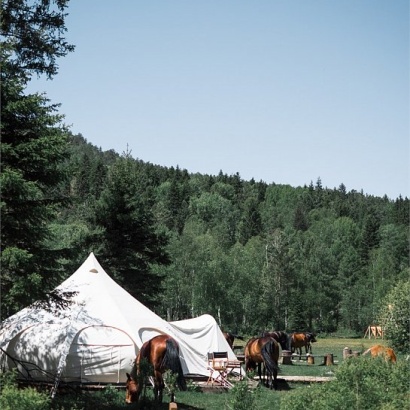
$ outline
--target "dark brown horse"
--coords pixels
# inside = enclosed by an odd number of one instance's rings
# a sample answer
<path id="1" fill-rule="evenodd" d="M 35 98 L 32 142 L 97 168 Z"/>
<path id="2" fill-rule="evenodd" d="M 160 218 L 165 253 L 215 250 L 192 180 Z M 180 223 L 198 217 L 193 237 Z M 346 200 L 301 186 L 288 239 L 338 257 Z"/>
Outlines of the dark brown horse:
<path id="1" fill-rule="evenodd" d="M 182 369 L 179 353 L 179 347 L 177 342 L 171 337 L 167 335 L 158 335 L 143 344 L 138 354 L 131 372 L 132 376 L 127 372 L 126 393 L 126 403 L 132 403 L 138 401 L 143 387 L 143 380 L 141 380 L 140 366 L 142 361 L 145 360 L 152 365 L 154 376 L 154 395 L 156 400 L 162 403 L 162 394 L 164 386 L 163 373 L 167 370 L 171 370 L 171 372 L 177 374 L 177 381 L 178 385 L 181 390 L 186 390 L 186 384 Z"/>
<path id="2" fill-rule="evenodd" d="M 226 340 L 231 348 L 232 350 L 233 348 L 233 346 L 235 338 L 242 340 L 243 340 L 243 337 L 232 333 L 230 332 L 223 332 L 223 334 Z"/>
<path id="3" fill-rule="evenodd" d="M 274 338 L 280 345 L 282 349 L 283 350 L 290 350 L 289 345 L 289 336 L 286 332 L 282 331 L 275 331 L 267 332 L 269 331 L 265 331 L 262 333 L 262 337 L 264 337 L 268 336 Z"/>
<path id="4" fill-rule="evenodd" d="M 252 338 L 248 341 L 245 347 L 245 363 L 246 371 L 255 371 L 257 366 L 258 370 L 259 380 L 262 381 L 261 366 L 264 363 L 264 370 L 266 370 L 266 386 L 270 388 L 277 388 L 278 359 L 279 357 L 279 346 L 275 339 L 269 337 Z"/>

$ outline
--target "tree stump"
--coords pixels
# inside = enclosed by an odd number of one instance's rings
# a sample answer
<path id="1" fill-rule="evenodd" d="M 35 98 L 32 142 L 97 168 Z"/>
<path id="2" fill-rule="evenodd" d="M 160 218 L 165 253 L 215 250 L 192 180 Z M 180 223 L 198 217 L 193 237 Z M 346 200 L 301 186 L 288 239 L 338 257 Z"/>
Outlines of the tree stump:
<path id="1" fill-rule="evenodd" d="M 307 356 L 307 364 L 312 365 L 314 364 L 314 356 L 313 356 L 309 354 Z"/>
<path id="2" fill-rule="evenodd" d="M 334 364 L 333 358 L 333 354 L 326 354 L 325 357 L 325 362 L 326 366 L 330 366 Z"/>
<path id="3" fill-rule="evenodd" d="M 292 352 L 288 350 L 282 350 L 282 364 L 285 365 L 291 365 L 292 363 L 292 359 L 291 361 L 292 356 Z"/>
<path id="4" fill-rule="evenodd" d="M 352 350 L 350 348 L 346 347 L 343 350 L 343 359 L 345 359 L 352 356 Z"/>
<path id="5" fill-rule="evenodd" d="M 177 410 L 177 408 L 178 408 L 176 403 L 174 402 L 170 402 L 169 405 L 169 410 Z"/>

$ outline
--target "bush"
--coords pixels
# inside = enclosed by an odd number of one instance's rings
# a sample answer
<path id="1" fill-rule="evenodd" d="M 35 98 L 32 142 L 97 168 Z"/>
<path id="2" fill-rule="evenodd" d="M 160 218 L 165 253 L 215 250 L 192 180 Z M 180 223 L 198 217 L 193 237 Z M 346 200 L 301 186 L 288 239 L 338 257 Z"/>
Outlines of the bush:
<path id="1" fill-rule="evenodd" d="M 0 408 L 3 410 L 44 410 L 48 409 L 50 405 L 50 399 L 47 393 L 38 392 L 36 389 L 30 387 L 19 389 L 16 381 L 15 372 L 8 372 L 1 375 L 1 385 L 2 385 L 0 397 Z"/>
<path id="2" fill-rule="evenodd" d="M 229 397 L 229 401 L 228 408 L 232 410 L 252 410 L 257 408 L 256 404 L 257 394 L 258 391 L 256 390 L 251 391 L 246 380 L 242 380 L 244 381 L 239 382 L 230 390 Z"/>
<path id="3" fill-rule="evenodd" d="M 380 322 L 384 329 L 385 334 L 391 345 L 394 349 L 400 352 L 410 352 L 410 305 L 409 301 L 410 289 L 410 280 L 398 282 L 396 286 L 387 294 L 383 301 L 379 316 L 380 314 Z"/>
<path id="4" fill-rule="evenodd" d="M 410 375 L 410 364 L 406 361 L 400 361 L 395 364 L 389 363 L 382 358 L 367 358 L 362 357 L 348 359 L 342 363 L 336 372 L 336 380 L 292 392 L 282 398 L 280 410 L 292 410 L 296 408 L 315 408 L 315 410 L 345 410 L 358 409 L 362 410 L 371 409 L 382 409 L 386 410 L 402 408 L 408 408 L 409 401 L 408 382 Z"/>

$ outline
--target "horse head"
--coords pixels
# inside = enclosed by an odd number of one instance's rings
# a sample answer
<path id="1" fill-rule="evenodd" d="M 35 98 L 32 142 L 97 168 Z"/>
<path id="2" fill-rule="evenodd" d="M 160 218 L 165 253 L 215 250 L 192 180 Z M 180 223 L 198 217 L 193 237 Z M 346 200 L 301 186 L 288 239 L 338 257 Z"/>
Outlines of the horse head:
<path id="1" fill-rule="evenodd" d="M 139 385 L 138 387 L 138 382 L 128 373 L 126 373 L 127 377 L 126 386 L 126 396 L 125 400 L 127 404 L 130 404 L 135 402 L 138 401 L 140 392 Z"/>

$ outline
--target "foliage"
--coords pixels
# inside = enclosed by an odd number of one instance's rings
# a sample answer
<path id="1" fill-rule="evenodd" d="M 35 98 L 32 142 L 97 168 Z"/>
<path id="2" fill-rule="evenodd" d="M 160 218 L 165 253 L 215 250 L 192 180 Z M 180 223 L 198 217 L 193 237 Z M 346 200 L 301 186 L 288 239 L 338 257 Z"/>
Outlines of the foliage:
<path id="1" fill-rule="evenodd" d="M 395 364 L 387 362 L 382 358 L 353 358 L 343 362 L 336 372 L 336 380 L 294 391 L 282 398 L 280 408 L 284 410 L 299 408 L 331 409 L 344 410 L 358 409 L 362 410 L 380 408 L 388 409 L 397 408 L 407 408 L 409 400 L 408 387 L 408 382 L 410 374 L 410 368 L 407 361 L 399 361 Z"/>
<path id="2" fill-rule="evenodd" d="M 66 177 L 62 164 L 67 154 L 67 135 L 65 127 L 61 124 L 62 116 L 56 113 L 58 106 L 50 104 L 48 99 L 38 94 L 24 95 L 24 81 L 14 76 L 9 60 L 3 62 L 1 74 L 2 85 L 1 90 L 1 138 L 1 234 L 2 252 L 1 256 L 2 276 L 1 288 L 3 309 L 2 316 L 6 312 L 11 313 L 43 295 L 43 290 L 48 290 L 58 284 L 58 258 L 62 256 L 61 245 L 55 245 L 50 225 L 58 216 L 58 211 L 67 198 L 62 186 Z M 44 283 L 49 278 L 53 278 L 46 287 Z M 48 275 L 53 271 L 53 277 Z"/>
<path id="3" fill-rule="evenodd" d="M 1 30 L 2 50 L 10 54 L 9 62 L 15 75 L 27 76 L 31 73 L 41 74 L 45 73 L 49 79 L 56 74 L 58 70 L 57 59 L 74 50 L 74 46 L 67 43 L 63 35 L 66 30 L 64 21 L 67 14 L 64 12 L 68 5 L 69 0 L 3 0 L 1 6 Z"/>
<path id="4" fill-rule="evenodd" d="M 44 392 L 38 392 L 35 388 L 29 387 L 22 389 L 18 388 L 15 378 L 16 375 L 12 372 L 8 372 L 1 375 L 1 383 L 0 406 L 1 410 L 13 410 L 17 409 L 22 410 L 44 410 L 49 409 L 50 403 L 50 399 L 48 394 Z"/>
<path id="5" fill-rule="evenodd" d="M 380 311 L 380 322 L 383 327 L 386 336 L 390 342 L 391 346 L 396 350 L 400 352 L 410 352 L 410 302 L 409 298 L 410 292 L 410 280 L 402 280 L 397 283 L 385 297 L 383 300 Z"/>
<path id="6" fill-rule="evenodd" d="M 232 410 L 250 410 L 257 409 L 258 389 L 251 390 L 246 380 L 236 383 L 229 393 L 229 397 L 227 407 Z"/>
<path id="7" fill-rule="evenodd" d="M 92 247 L 103 266 L 113 275 L 120 284 L 143 303 L 149 306 L 153 305 L 160 291 L 161 285 L 161 276 L 152 269 L 153 264 L 169 264 L 169 259 L 165 250 L 166 238 L 154 225 L 151 209 L 139 191 L 139 177 L 136 165 L 127 155 L 116 160 L 110 169 L 100 197 L 95 203 L 95 211 L 90 217 L 89 223 L 93 226 L 94 230 L 88 239 L 88 246 Z"/>

